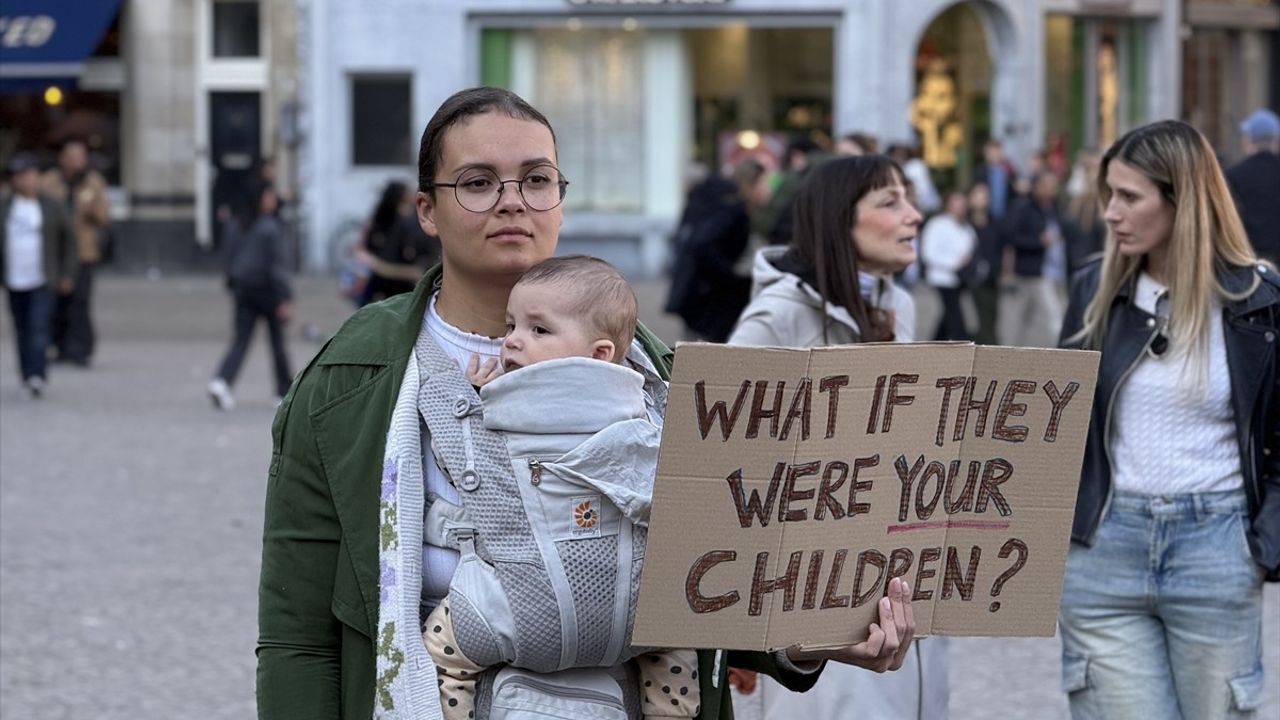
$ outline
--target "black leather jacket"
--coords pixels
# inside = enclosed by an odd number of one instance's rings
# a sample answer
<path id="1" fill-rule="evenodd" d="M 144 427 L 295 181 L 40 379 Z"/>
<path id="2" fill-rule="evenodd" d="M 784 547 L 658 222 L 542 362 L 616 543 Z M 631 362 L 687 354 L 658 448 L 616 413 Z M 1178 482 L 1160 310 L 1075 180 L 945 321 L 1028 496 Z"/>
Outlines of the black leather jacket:
<path id="1" fill-rule="evenodd" d="M 1246 535 L 1254 559 L 1267 570 L 1267 581 L 1280 581 L 1280 360 L 1277 356 L 1277 337 L 1280 333 L 1280 278 L 1275 270 L 1261 265 L 1254 267 L 1234 267 L 1220 271 L 1219 278 L 1226 290 L 1236 292 L 1248 289 L 1254 275 L 1262 279 L 1255 291 L 1247 298 L 1224 307 L 1224 331 L 1237 438 L 1251 523 Z M 1107 335 L 1104 341 L 1072 532 L 1072 541 L 1091 545 L 1110 500 L 1112 485 L 1108 438 L 1116 393 L 1156 335 L 1155 319 L 1132 303 L 1133 282 L 1119 290 L 1110 312 Z M 1079 347 L 1066 341 L 1082 328 L 1084 311 L 1097 288 L 1101 262 L 1095 262 L 1082 268 L 1073 280 L 1060 343 L 1061 347 Z"/>

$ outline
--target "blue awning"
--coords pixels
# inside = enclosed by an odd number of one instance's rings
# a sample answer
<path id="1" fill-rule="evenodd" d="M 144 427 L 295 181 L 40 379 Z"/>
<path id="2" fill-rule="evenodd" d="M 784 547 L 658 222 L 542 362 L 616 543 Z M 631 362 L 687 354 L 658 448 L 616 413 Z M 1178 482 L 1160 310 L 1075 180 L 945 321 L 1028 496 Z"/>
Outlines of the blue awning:
<path id="1" fill-rule="evenodd" d="M 0 90 L 11 91 L 60 84 L 74 83 L 83 72 L 85 61 L 98 45 L 116 14 L 120 0 L 3 0 L 0 4 Z"/>

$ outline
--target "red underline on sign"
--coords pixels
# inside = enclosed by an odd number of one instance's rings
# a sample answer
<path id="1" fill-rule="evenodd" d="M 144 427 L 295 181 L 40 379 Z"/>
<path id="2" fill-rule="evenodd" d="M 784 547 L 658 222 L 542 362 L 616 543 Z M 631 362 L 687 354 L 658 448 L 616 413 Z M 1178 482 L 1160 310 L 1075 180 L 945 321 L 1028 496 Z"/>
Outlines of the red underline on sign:
<path id="1" fill-rule="evenodd" d="M 886 530 L 888 534 L 928 529 L 947 528 L 954 528 L 988 530 L 996 530 L 1007 529 L 1011 523 L 1007 521 L 993 521 L 950 519 L 949 520 L 916 522 L 889 526 Z"/>

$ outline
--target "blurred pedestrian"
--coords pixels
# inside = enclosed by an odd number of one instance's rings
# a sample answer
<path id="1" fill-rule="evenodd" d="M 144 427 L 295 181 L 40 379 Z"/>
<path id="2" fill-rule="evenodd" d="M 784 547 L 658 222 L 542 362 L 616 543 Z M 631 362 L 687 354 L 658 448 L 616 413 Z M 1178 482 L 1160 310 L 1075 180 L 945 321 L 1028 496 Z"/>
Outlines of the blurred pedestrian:
<path id="1" fill-rule="evenodd" d="M 8 163 L 12 193 L 0 198 L 0 280 L 7 291 L 10 311 L 13 318 L 20 373 L 25 388 L 35 398 L 41 397 L 47 385 L 46 365 L 55 303 L 55 293 L 69 294 L 75 289 L 78 261 L 74 233 L 60 198 L 50 197 L 40 192 L 40 170 L 36 156 L 20 151 Z"/>
<path id="2" fill-rule="evenodd" d="M 57 351 L 55 360 L 81 367 L 88 367 L 93 353 L 96 339 L 91 317 L 91 294 L 95 269 L 101 260 L 105 232 L 110 222 L 110 207 L 106 192 L 107 184 L 102 175 L 88 165 L 87 149 L 84 143 L 75 140 L 65 143 L 60 152 L 57 167 L 46 172 L 41 180 L 44 194 L 63 200 L 72 222 L 79 264 L 73 290 L 68 294 L 59 293 L 54 318 L 52 342 Z"/>
<path id="3" fill-rule="evenodd" d="M 1066 297 L 1067 261 L 1057 203 L 1059 180 L 1053 173 L 1044 171 L 1032 180 L 1031 194 L 1016 201 L 1009 220 L 1007 239 L 1014 250 L 1014 279 L 1002 294 L 1000 312 L 1000 340 L 1002 344 L 1029 347 L 1052 347 L 1061 326 Z"/>
<path id="4" fill-rule="evenodd" d="M 1261 656 L 1263 580 L 1280 581 L 1280 366 L 1275 339 L 1280 330 L 1280 287 L 1275 268 L 1259 262 L 1250 248 L 1211 146 L 1195 128 L 1180 121 L 1163 121 L 1135 129 L 1118 140 L 1103 156 L 1098 182 L 1111 237 L 1102 260 L 1086 267 L 1074 280 L 1062 345 L 1102 351 L 1063 587 L 1060 615 L 1064 686 L 1074 718 L 1250 718 L 1263 701 L 1264 686 Z"/>
<path id="5" fill-rule="evenodd" d="M 409 293 L 356 312 L 304 371 L 277 413 L 272 462 L 267 490 L 259 596 L 257 699 L 259 716 L 277 719 L 440 717 L 437 675 L 421 637 L 421 619 L 447 597 L 454 572 L 493 573 L 496 560 L 511 584 L 536 595 L 522 610 L 542 612 L 548 621 L 532 625 L 529 658 L 556 666 L 559 660 L 538 655 L 536 633 L 561 626 L 544 567 L 526 523 L 505 521 L 424 543 L 425 517 L 439 502 L 472 504 L 490 516 L 512 506 L 503 487 L 515 477 L 503 434 L 480 423 L 481 398 L 462 372 L 475 354 L 481 363 L 500 357 L 511 289 L 525 271 L 554 254 L 563 217 L 561 205 L 570 182 L 557 171 L 555 136 L 544 115 L 507 90 L 474 87 L 454 94 L 435 112 L 421 138 L 417 210 L 425 230 L 441 239 L 443 260 Z M 882 670 L 897 668 L 914 634 L 909 588 L 896 578 L 865 643 L 815 652 L 792 647 L 775 653 L 698 651 L 702 720 L 732 716 L 726 672 L 730 664 L 768 671 L 798 690 L 811 686 L 826 659 Z M 533 703 L 573 703 L 585 714 L 601 708 L 581 686 L 585 675 L 599 688 L 622 688 L 609 668 L 579 668 L 566 675 L 507 669 L 511 687 Z M 624 363 L 644 377 L 646 417 L 660 422 L 672 353 L 639 323 Z M 582 642 L 600 641 L 588 627 Z M 639 720 L 638 712 L 613 714 Z"/>
<path id="6" fill-rule="evenodd" d="M 921 215 L 907 200 L 901 169 L 884 155 L 837 158 L 814 167 L 795 197 L 795 232 L 789 248 L 764 247 L 755 257 L 753 296 L 729 340 L 730 344 L 765 346 L 812 347 L 874 341 L 911 341 L 915 322 L 911 295 L 893 282 L 891 277 L 916 259 L 911 241 L 920 229 Z M 831 718 L 847 716 L 854 710 L 865 717 L 946 717 L 949 692 L 947 642 L 943 637 L 919 641 L 899 659 L 911 670 L 880 675 L 853 667 L 830 665 L 813 689 L 798 695 L 768 679 L 757 686 L 763 697 L 766 718 Z M 742 690 L 751 687 L 751 678 L 738 678 Z"/>
<path id="7" fill-rule="evenodd" d="M 852 132 L 842 135 L 837 141 L 835 147 L 835 154 L 839 156 L 853 156 L 865 154 L 873 154 L 877 152 L 878 144 L 875 138 L 869 134 L 861 132 Z"/>
<path id="8" fill-rule="evenodd" d="M 1016 170 L 1005 154 L 1002 142 L 996 138 L 989 138 L 985 143 L 983 149 L 983 161 L 976 166 L 974 173 L 975 181 L 984 183 L 988 189 L 990 199 L 988 213 L 991 218 L 998 223 L 1004 219 L 1007 210 L 1012 206 L 1016 194 L 1015 190 Z"/>
<path id="9" fill-rule="evenodd" d="M 792 230 L 792 202 L 809 169 L 829 155 L 807 135 L 799 135 L 792 139 L 785 152 L 783 169 L 767 203 L 762 210 L 758 226 L 769 244 L 784 245 L 790 242 Z"/>
<path id="10" fill-rule="evenodd" d="M 970 264 L 977 246 L 977 234 L 967 220 L 968 208 L 966 194 L 955 189 L 945 196 L 944 211 L 931 218 L 924 226 L 920 240 L 926 282 L 937 292 L 942 308 L 942 315 L 933 339 L 943 341 L 968 341 L 971 336 L 966 326 L 962 304 L 962 271 Z"/>
<path id="11" fill-rule="evenodd" d="M 942 200 L 937 190 L 928 167 L 920 155 L 919 148 L 913 145 L 896 144 L 890 146 L 887 153 L 902 169 L 904 176 L 910 183 L 913 189 L 916 206 L 926 217 L 941 209 Z"/>
<path id="12" fill-rule="evenodd" d="M 1106 225 L 1102 217 L 1096 180 L 1098 171 L 1099 159 L 1095 153 L 1082 153 L 1076 164 L 1073 179 L 1077 174 L 1090 180 L 1079 185 L 1069 195 L 1061 224 L 1067 257 L 1068 275 L 1073 276 L 1076 272 L 1101 254 L 1105 243 Z"/>
<path id="13" fill-rule="evenodd" d="M 714 176 L 705 180 L 691 191 L 677 231 L 671 281 L 665 311 L 681 316 L 689 336 L 712 342 L 724 342 L 749 298 L 751 279 L 738 273 L 736 266 L 749 244 L 752 213 L 758 210 L 758 187 L 764 175 L 764 168 L 755 159 L 745 158 L 736 166 L 732 179 Z"/>
<path id="14" fill-rule="evenodd" d="M 1280 264 L 1280 165 L 1280 117 L 1268 109 L 1260 109 L 1251 114 L 1241 125 L 1242 145 L 1246 157 L 1227 171 L 1226 177 L 1233 194 L 1248 237 L 1256 253 L 1274 264 Z"/>
<path id="15" fill-rule="evenodd" d="M 1014 179 L 1014 189 L 1016 194 L 1022 196 L 1031 195 L 1036 178 L 1043 174 L 1052 172 L 1047 160 L 1047 156 L 1043 150 L 1037 149 L 1028 153 L 1021 172 L 1017 173 Z"/>
<path id="16" fill-rule="evenodd" d="M 439 241 L 426 235 L 422 230 L 413 207 L 413 194 L 405 183 L 391 180 L 385 187 L 365 231 L 361 248 L 371 272 L 358 302 L 361 306 L 412 290 L 427 268 L 439 261 Z"/>
<path id="17" fill-rule="evenodd" d="M 293 315 L 292 293 L 288 278 L 288 264 L 282 227 L 276 214 L 277 202 L 273 185 L 262 184 L 257 191 L 246 196 L 248 203 L 226 229 L 223 248 L 227 282 L 233 297 L 233 339 L 216 376 L 207 386 L 208 395 L 219 410 L 231 410 L 235 404 L 231 390 L 247 352 L 257 320 L 262 319 L 266 323 L 272 350 L 276 398 L 281 400 L 287 392 L 292 380 L 283 328 Z"/>
<path id="18" fill-rule="evenodd" d="M 963 275 L 965 284 L 974 302 L 978 325 L 974 340 L 980 344 L 993 345 L 998 343 L 997 333 L 999 310 L 1000 285 L 1004 250 L 1003 235 L 1000 226 L 990 213 L 990 198 L 988 186 L 980 180 L 972 186 L 968 194 L 969 223 L 976 233 L 977 243 L 973 256 Z"/>

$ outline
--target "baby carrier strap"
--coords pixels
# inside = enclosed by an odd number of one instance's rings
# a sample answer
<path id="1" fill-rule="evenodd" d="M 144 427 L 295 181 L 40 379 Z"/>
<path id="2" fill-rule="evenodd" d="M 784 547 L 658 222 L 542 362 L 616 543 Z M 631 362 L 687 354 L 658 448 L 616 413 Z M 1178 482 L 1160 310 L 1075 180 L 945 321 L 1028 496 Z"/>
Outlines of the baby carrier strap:
<path id="1" fill-rule="evenodd" d="M 507 598 L 519 598 L 510 604 L 514 614 L 514 657 L 507 659 L 532 670 L 555 670 L 566 666 L 576 642 L 576 632 L 572 632 L 572 642 L 566 642 L 566 625 L 572 625 L 572 606 L 567 589 L 557 593 L 553 571 L 564 569 L 550 566 L 531 525 L 503 435 L 483 427 L 481 401 L 452 358 L 445 354 L 425 331 L 420 334 L 414 350 L 420 369 L 419 411 L 426 424 L 435 458 L 457 488 L 465 514 L 475 529 L 475 552 L 491 567 Z M 458 636 L 459 643 L 466 647 L 466 637 Z"/>
<path id="2" fill-rule="evenodd" d="M 474 540 L 476 533 L 476 527 L 467 514 L 465 508 L 445 500 L 435 493 L 428 493 L 423 535 L 424 542 L 432 546 L 461 550 L 466 543 Z"/>

